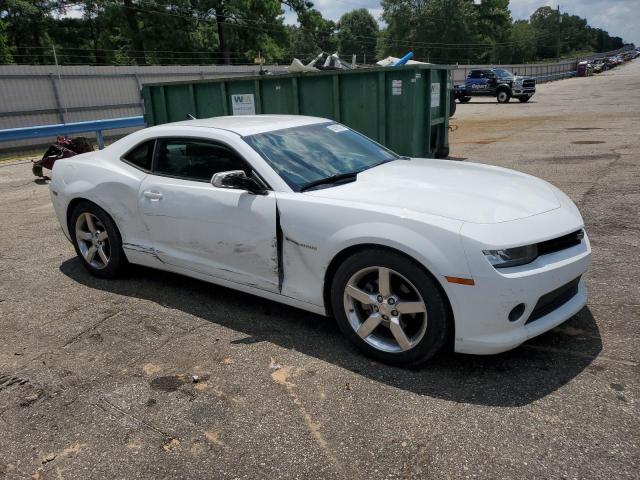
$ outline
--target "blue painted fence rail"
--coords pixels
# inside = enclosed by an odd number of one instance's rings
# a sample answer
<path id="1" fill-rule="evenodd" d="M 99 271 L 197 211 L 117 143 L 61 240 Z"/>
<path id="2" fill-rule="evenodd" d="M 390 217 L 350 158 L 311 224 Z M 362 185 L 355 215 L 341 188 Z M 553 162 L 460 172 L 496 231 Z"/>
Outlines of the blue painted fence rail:
<path id="1" fill-rule="evenodd" d="M 104 142 L 103 131 L 107 130 L 136 127 L 145 127 L 144 116 L 134 116 L 132 117 L 125 117 L 102 120 L 67 123 L 63 124 L 43 125 L 38 126 L 7 129 L 0 130 L 0 142 L 30 139 L 89 132 L 95 132 L 98 145 L 100 149 L 104 149 Z"/>

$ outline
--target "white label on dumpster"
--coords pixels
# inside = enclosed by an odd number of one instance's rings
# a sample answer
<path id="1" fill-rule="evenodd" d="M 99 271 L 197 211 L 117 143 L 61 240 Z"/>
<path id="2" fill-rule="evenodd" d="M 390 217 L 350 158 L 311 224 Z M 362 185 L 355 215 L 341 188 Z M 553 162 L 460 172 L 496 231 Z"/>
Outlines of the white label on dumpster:
<path id="1" fill-rule="evenodd" d="M 431 106 L 432 108 L 439 107 L 440 105 L 440 83 L 432 83 L 431 88 Z"/>
<path id="2" fill-rule="evenodd" d="M 402 95 L 402 80 L 392 80 L 392 95 Z"/>
<path id="3" fill-rule="evenodd" d="M 235 115 L 255 115 L 255 109 L 254 94 L 231 94 L 232 114 Z"/>

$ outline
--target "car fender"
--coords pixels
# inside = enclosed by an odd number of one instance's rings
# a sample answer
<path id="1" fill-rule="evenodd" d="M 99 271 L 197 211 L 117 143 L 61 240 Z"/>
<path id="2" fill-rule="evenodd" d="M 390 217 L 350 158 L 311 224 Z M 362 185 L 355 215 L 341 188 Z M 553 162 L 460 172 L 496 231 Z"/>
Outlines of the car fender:
<path id="1" fill-rule="evenodd" d="M 369 212 L 354 208 L 345 208 L 339 216 L 327 214 L 327 209 L 315 202 L 306 204 L 303 210 L 287 208 L 287 201 L 280 203 L 279 209 L 283 209 L 282 218 L 283 294 L 295 297 L 316 305 L 324 305 L 324 289 L 328 269 L 335 257 L 347 249 L 358 246 L 377 246 L 395 249 L 407 255 L 425 267 L 447 291 L 445 276 L 466 277 L 469 271 L 459 235 L 463 222 L 437 217 L 441 225 L 428 223 L 405 216 L 394 215 L 384 212 Z M 371 215 L 371 220 L 356 220 Z M 328 219 L 322 223 L 317 222 L 318 218 Z"/>

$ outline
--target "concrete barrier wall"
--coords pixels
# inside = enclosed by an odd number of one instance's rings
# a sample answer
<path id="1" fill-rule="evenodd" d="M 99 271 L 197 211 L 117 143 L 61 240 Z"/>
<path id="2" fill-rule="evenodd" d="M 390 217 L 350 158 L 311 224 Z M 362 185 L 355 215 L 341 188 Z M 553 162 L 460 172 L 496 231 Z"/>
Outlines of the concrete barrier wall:
<path id="1" fill-rule="evenodd" d="M 127 66 L 123 67 L 109 66 L 62 66 L 58 68 L 54 65 L 0 65 L 0 129 L 143 115 L 140 87 L 143 83 L 216 78 L 223 77 L 258 74 L 259 66 Z M 50 143 L 48 138 L 1 143 L 0 151 Z M 106 136 L 129 134 L 129 130 L 105 132 Z M 276 72 L 286 71 L 284 66 L 269 66 L 269 70 Z"/>
<path id="2" fill-rule="evenodd" d="M 0 129 L 143 115 L 140 87 L 145 83 L 169 81 L 205 79 L 258 74 L 258 66 L 86 66 L 24 65 L 0 65 Z M 540 83 L 566 77 L 576 70 L 578 58 L 555 63 L 502 65 L 503 67 L 523 75 L 536 77 Z M 50 143 L 50 138 L 0 143 L 0 153 Z M 487 67 L 491 65 L 461 65 L 453 73 L 454 83 L 463 83 L 469 69 Z M 286 66 L 273 66 L 264 67 L 274 73 L 286 73 Z M 130 133 L 126 130 L 105 132 L 106 137 Z M 598 54 L 598 58 L 609 54 Z"/>

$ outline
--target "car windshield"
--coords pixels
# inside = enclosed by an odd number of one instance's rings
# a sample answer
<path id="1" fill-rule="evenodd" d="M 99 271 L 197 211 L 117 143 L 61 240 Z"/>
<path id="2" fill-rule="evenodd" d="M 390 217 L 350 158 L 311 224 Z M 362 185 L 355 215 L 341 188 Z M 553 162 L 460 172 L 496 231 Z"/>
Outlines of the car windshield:
<path id="1" fill-rule="evenodd" d="M 504 69 L 495 69 L 494 71 L 498 77 L 503 78 L 508 77 L 512 77 L 514 76 L 513 73 L 508 70 Z"/>
<path id="2" fill-rule="evenodd" d="M 309 185 L 336 177 L 359 172 L 398 158 L 397 155 L 364 136 L 338 123 L 330 122 L 278 130 L 244 137 L 245 141 L 264 158 L 267 163 L 273 168 L 294 191 L 300 191 Z"/>

